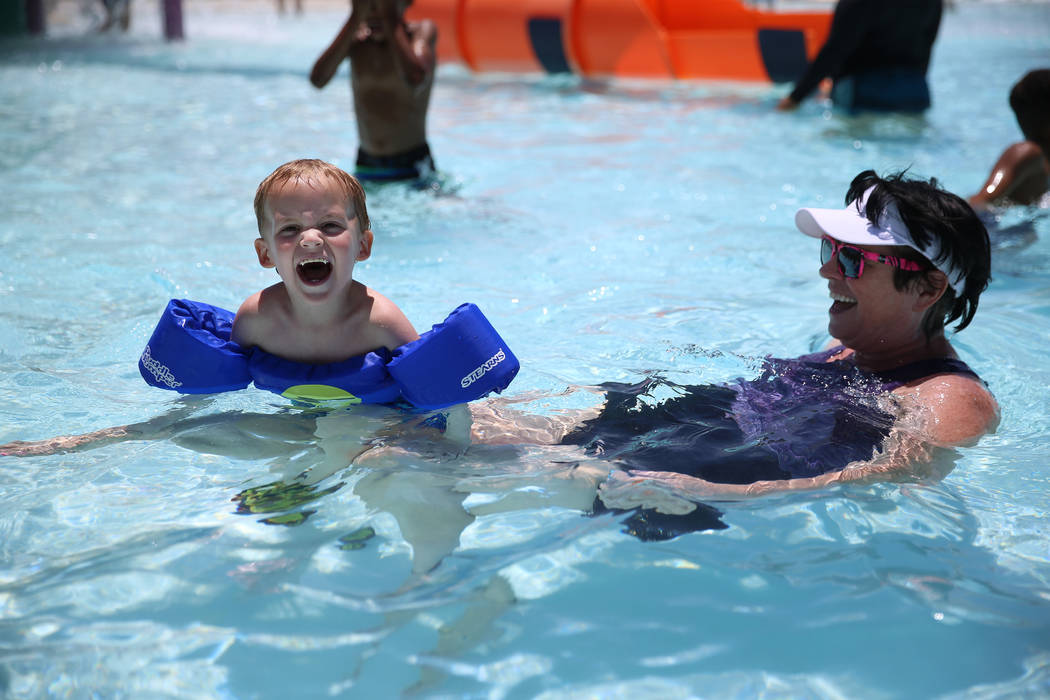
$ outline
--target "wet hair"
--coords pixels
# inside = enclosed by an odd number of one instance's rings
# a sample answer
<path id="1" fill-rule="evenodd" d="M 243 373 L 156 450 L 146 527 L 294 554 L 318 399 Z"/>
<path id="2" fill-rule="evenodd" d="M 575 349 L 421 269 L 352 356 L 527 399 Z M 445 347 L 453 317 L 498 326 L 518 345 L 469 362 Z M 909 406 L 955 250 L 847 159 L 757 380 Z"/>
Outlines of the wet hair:
<path id="1" fill-rule="evenodd" d="M 1050 68 L 1031 70 L 1014 85 L 1010 93 L 1009 102 L 1021 129 L 1027 139 L 1034 141 L 1045 147 L 1050 138 Z"/>
<path id="2" fill-rule="evenodd" d="M 864 213 L 870 221 L 877 222 L 890 203 L 895 204 L 901 219 L 918 247 L 927 248 L 933 243 L 939 244 L 938 262 L 963 272 L 966 281 L 962 293 L 957 295 L 949 284 L 942 296 L 927 312 L 922 326 L 928 340 L 941 331 L 948 324 L 959 319 L 956 331 L 962 330 L 969 324 L 976 312 L 980 296 L 990 282 L 991 255 L 989 237 L 985 226 L 969 204 L 958 196 L 940 188 L 936 179 L 925 180 L 908 178 L 904 171 L 881 178 L 871 169 L 856 175 L 846 195 L 847 205 L 859 199 L 868 188 L 876 186 L 867 201 Z M 898 246 L 900 256 L 931 266 L 923 271 L 894 270 L 894 287 L 903 290 L 918 285 L 931 285 L 929 276 L 935 269 L 930 261 L 912 247 Z"/>
<path id="3" fill-rule="evenodd" d="M 311 183 L 327 178 L 339 185 L 358 218 L 362 232 L 371 228 L 365 202 L 365 193 L 359 181 L 347 172 L 327 162 L 317 159 L 298 159 L 281 165 L 263 180 L 258 187 L 254 201 L 254 206 L 259 230 L 262 234 L 266 214 L 265 207 L 272 193 L 292 181 L 296 182 Z"/>

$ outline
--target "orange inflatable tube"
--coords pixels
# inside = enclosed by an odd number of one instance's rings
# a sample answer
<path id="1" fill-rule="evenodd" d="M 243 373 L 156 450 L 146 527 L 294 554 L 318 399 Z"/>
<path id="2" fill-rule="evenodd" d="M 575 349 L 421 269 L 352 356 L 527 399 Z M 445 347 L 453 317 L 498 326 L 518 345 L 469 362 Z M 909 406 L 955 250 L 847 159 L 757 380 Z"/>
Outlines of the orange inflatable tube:
<path id="1" fill-rule="evenodd" d="M 415 0 L 408 13 L 411 19 L 429 18 L 437 24 L 439 33 L 438 56 L 441 61 L 460 62 L 477 71 L 536 72 L 572 72 L 589 77 L 638 77 L 688 79 L 717 79 L 784 82 L 796 79 L 826 40 L 832 16 L 829 12 L 783 13 L 752 8 L 737 0 Z"/>

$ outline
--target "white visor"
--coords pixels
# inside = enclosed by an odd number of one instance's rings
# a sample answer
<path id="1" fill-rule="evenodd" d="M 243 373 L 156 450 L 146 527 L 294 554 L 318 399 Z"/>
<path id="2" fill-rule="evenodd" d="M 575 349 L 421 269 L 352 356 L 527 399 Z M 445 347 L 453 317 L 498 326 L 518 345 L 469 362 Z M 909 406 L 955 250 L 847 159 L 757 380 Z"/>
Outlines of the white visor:
<path id="1" fill-rule="evenodd" d="M 870 222 L 864 214 L 864 207 L 875 186 L 871 186 L 859 199 L 840 209 L 802 208 L 796 212 L 795 223 L 799 230 L 809 236 L 817 238 L 827 235 L 836 240 L 849 244 L 871 246 L 907 246 L 920 253 L 947 277 L 949 283 L 957 296 L 961 295 L 965 286 L 965 274 L 950 265 L 949 261 L 939 262 L 937 258 L 940 251 L 939 241 L 931 235 L 931 244 L 924 249 L 914 242 L 908 229 L 900 217 L 896 205 L 891 201 L 877 223 Z"/>

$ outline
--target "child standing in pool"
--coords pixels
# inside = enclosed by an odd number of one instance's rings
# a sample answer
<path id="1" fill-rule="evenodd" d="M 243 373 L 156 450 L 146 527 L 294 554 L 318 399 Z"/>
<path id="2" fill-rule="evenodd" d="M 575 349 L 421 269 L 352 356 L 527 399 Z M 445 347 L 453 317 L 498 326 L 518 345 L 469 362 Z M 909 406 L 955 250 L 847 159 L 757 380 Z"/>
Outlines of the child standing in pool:
<path id="1" fill-rule="evenodd" d="M 432 21 L 406 22 L 404 14 L 413 0 L 353 0 L 350 17 L 338 34 L 317 60 L 310 74 L 310 81 L 316 88 L 323 88 L 335 74 L 344 59 L 349 58 L 351 63 L 351 86 L 359 140 L 355 174 L 359 179 L 384 181 L 418 179 L 433 171 L 434 165 L 426 138 L 426 117 L 435 70 L 437 30 Z"/>
<path id="2" fill-rule="evenodd" d="M 241 304 L 233 324 L 232 339 L 245 348 L 258 347 L 269 353 L 296 362 L 319 364 L 337 362 L 381 348 L 393 349 L 420 338 L 410 322 L 391 300 L 352 278 L 355 263 L 369 258 L 373 241 L 362 185 L 346 172 L 321 160 L 301 159 L 280 166 L 259 184 L 254 203 L 260 236 L 254 243 L 261 266 L 276 269 L 282 281 L 251 296 Z"/>

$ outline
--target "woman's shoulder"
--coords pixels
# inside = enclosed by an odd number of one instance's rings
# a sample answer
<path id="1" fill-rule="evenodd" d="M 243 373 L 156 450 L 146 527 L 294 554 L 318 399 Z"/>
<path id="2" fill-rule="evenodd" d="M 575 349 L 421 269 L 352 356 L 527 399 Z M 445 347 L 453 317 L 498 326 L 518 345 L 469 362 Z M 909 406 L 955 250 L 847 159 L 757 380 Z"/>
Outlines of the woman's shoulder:
<path id="1" fill-rule="evenodd" d="M 902 401 L 914 408 L 922 420 L 922 429 L 929 441 L 940 446 L 962 446 L 974 444 L 984 435 L 995 431 L 1000 419 L 1000 410 L 997 402 L 985 383 L 974 374 L 947 372 L 932 375 L 895 392 Z"/>

